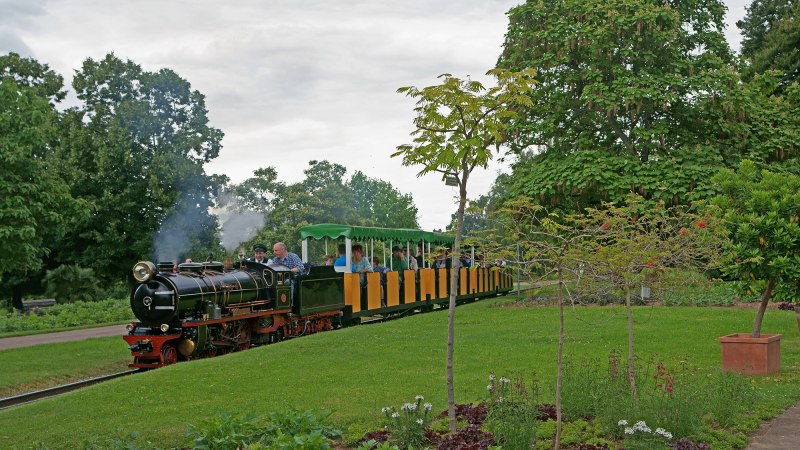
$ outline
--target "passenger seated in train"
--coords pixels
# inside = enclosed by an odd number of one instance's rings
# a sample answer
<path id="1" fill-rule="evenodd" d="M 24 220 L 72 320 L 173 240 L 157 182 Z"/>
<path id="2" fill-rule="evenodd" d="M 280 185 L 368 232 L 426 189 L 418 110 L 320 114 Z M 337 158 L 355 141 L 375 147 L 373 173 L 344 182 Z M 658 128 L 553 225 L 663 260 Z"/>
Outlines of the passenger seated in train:
<path id="1" fill-rule="evenodd" d="M 451 258 L 449 256 L 447 249 L 443 248 L 437 256 L 433 266 L 438 269 L 443 268 L 450 269 L 452 264 Z"/>
<path id="2" fill-rule="evenodd" d="M 360 244 L 356 244 L 352 246 L 352 264 L 351 268 L 353 273 L 361 273 L 372 272 L 372 266 L 368 260 L 363 257 L 363 248 Z"/>
<path id="3" fill-rule="evenodd" d="M 404 248 L 403 253 L 403 255 L 407 262 L 409 270 L 413 270 L 417 271 L 419 270 L 419 266 L 417 261 L 415 257 L 411 255 L 410 254 L 408 248 Z"/>
<path id="4" fill-rule="evenodd" d="M 383 274 L 391 270 L 387 267 L 381 265 L 381 261 L 379 257 L 373 257 L 372 260 L 372 270 L 373 272 L 377 272 Z"/>
<path id="5" fill-rule="evenodd" d="M 417 248 L 416 253 L 414 257 L 417 263 L 417 266 L 420 268 L 424 267 L 423 254 L 423 246 L 418 244 Z"/>
<path id="6" fill-rule="evenodd" d="M 337 254 L 338 256 L 333 265 L 336 267 L 344 267 L 347 265 L 346 256 L 346 248 L 345 244 L 339 244 L 337 248 Z"/>
<path id="7" fill-rule="evenodd" d="M 392 249 L 392 257 L 391 259 L 392 269 L 396 271 L 401 271 L 409 269 L 408 263 L 404 257 L 402 249 L 400 247 L 394 246 Z"/>
<path id="8" fill-rule="evenodd" d="M 334 262 L 336 258 L 334 255 L 325 255 L 323 259 L 324 265 L 327 266 L 333 266 Z"/>
<path id="9" fill-rule="evenodd" d="M 468 268 L 472 267 L 473 263 L 469 256 L 464 253 L 462 253 L 459 259 L 460 261 L 460 266 L 463 267 Z"/>

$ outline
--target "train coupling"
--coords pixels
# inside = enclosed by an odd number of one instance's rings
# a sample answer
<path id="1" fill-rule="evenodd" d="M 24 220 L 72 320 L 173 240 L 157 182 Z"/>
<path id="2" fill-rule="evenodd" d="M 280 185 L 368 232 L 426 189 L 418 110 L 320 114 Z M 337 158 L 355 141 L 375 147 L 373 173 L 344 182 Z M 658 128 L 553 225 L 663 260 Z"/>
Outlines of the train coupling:
<path id="1" fill-rule="evenodd" d="M 129 346 L 130 352 L 148 353 L 152 351 L 153 349 L 152 341 L 148 339 L 138 340 L 136 342 Z"/>

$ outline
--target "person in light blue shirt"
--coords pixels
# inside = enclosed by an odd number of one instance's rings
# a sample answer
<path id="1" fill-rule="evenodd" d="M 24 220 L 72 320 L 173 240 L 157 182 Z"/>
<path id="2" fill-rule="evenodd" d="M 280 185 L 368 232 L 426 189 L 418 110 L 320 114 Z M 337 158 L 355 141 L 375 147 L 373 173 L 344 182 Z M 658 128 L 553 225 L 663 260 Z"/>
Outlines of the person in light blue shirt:
<path id="1" fill-rule="evenodd" d="M 362 256 L 364 251 L 362 245 L 357 244 L 352 247 L 353 260 L 351 267 L 353 273 L 361 273 L 372 272 L 372 266 L 368 260 Z"/>

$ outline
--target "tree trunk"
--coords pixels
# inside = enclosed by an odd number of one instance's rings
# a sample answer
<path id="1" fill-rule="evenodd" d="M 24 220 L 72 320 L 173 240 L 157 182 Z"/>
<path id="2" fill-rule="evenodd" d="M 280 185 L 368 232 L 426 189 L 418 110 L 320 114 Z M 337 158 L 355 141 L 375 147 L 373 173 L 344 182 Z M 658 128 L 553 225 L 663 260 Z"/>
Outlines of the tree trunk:
<path id="1" fill-rule="evenodd" d="M 461 239 L 462 239 L 464 215 L 466 200 L 466 175 L 464 181 L 461 185 L 460 191 L 459 206 L 457 216 L 457 229 L 452 256 L 452 267 L 450 289 L 448 317 L 448 341 L 446 365 L 446 376 L 448 403 L 448 409 L 449 429 L 451 434 L 457 433 L 457 423 L 455 411 L 455 403 L 453 369 L 454 339 L 454 326 L 456 299 L 458 288 L 460 265 Z"/>
<path id="2" fill-rule="evenodd" d="M 557 272 L 558 274 L 558 293 L 559 315 L 559 336 L 557 356 L 557 375 L 556 398 L 556 413 L 557 417 L 556 426 L 556 434 L 554 440 L 554 449 L 559 450 L 560 446 L 560 439 L 562 431 L 561 395 L 563 374 L 563 354 L 564 332 L 564 313 L 563 290 L 563 281 L 561 264 L 559 260 Z"/>
<path id="3" fill-rule="evenodd" d="M 628 374 L 630 385 L 630 391 L 634 402 L 636 402 L 636 397 L 637 393 L 636 386 L 634 360 L 634 343 L 633 320 L 633 315 L 631 299 L 631 290 L 630 286 L 626 286 L 626 304 L 628 327 Z"/>
<path id="4" fill-rule="evenodd" d="M 761 334 L 761 327 L 764 315 L 770 299 L 772 291 L 776 282 L 776 278 L 773 277 L 769 279 L 763 294 L 757 315 L 755 321 L 751 337 L 755 338 L 759 338 Z"/>
<path id="5" fill-rule="evenodd" d="M 12 286 L 12 306 L 21 312 L 24 308 L 22 301 L 22 297 L 23 291 L 21 284 L 17 284 Z"/>

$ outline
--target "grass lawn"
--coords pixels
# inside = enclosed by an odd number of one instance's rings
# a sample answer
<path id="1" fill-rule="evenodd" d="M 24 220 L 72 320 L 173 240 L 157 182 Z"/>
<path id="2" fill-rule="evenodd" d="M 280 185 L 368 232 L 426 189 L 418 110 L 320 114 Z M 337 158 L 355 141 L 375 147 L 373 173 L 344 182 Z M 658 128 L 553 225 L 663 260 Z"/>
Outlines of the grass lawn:
<path id="1" fill-rule="evenodd" d="M 318 334 L 227 356 L 172 366 L 115 380 L 56 398 L 0 412 L 0 448 L 25 448 L 39 441 L 51 448 L 74 448 L 87 438 L 136 431 L 160 447 L 180 447 L 188 444 L 184 435 L 188 425 L 224 412 L 262 415 L 290 404 L 297 407 L 333 410 L 331 421 L 352 438 L 381 426 L 381 407 L 411 402 L 415 395 L 424 395 L 438 413 L 446 407 L 445 366 L 447 313 L 440 311 L 394 321 Z M 558 312 L 554 307 L 506 308 L 507 297 L 458 307 L 455 364 L 456 401 L 469 403 L 484 398 L 488 374 L 507 375 L 520 371 L 535 372 L 545 388 L 544 400 L 552 399 L 551 385 L 555 372 Z M 636 348 L 642 358 L 653 357 L 672 367 L 685 361 L 702 376 L 719 371 L 721 350 L 716 338 L 725 334 L 750 331 L 755 310 L 679 307 L 637 307 L 635 313 Z M 567 312 L 565 352 L 574 360 L 594 360 L 604 365 L 611 349 L 626 349 L 626 320 L 623 308 L 613 307 L 581 307 Z M 758 406 L 776 411 L 800 400 L 800 337 L 793 314 L 782 311 L 767 311 L 763 333 L 783 333 L 781 375 L 752 379 L 768 394 Z M 4 372 L 9 364 L 3 351 Z M 95 340 L 97 345 L 105 345 L 106 340 Z"/>
<path id="2" fill-rule="evenodd" d="M 126 370 L 131 359 L 129 350 L 120 336 L 115 337 L 97 338 L 80 341 L 41 345 L 0 351 L 0 397 L 4 397 L 63 384 L 100 375 Z"/>

